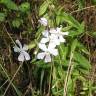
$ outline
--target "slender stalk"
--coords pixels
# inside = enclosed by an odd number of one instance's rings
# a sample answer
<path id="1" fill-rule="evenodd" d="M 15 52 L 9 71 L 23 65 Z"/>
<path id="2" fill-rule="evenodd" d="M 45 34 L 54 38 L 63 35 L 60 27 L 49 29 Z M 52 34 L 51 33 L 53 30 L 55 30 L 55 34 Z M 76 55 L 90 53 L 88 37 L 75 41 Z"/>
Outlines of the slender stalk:
<path id="1" fill-rule="evenodd" d="M 10 80 L 10 78 L 6 71 L 0 63 L 0 66 L 4 73 L 8 79 L 9 82 Z M 18 96 L 20 96 L 19 93 L 18 93 L 16 88 L 14 84 L 12 82 L 11 86 L 12 85 Z M 0 86 L 0 88 L 1 88 L 1 87 Z"/>
<path id="2" fill-rule="evenodd" d="M 51 90 L 52 84 L 52 80 L 53 76 L 52 78 L 53 69 L 54 63 L 53 58 L 52 56 L 52 61 L 50 73 L 49 85 L 48 94 L 47 96 L 51 96 Z"/>
<path id="3" fill-rule="evenodd" d="M 70 57 L 69 66 L 68 67 L 67 74 L 65 80 L 64 87 L 64 91 L 63 96 L 67 96 L 67 88 L 69 80 L 69 78 L 71 74 L 73 67 L 72 63 L 73 53 L 72 53 Z"/>
<path id="4" fill-rule="evenodd" d="M 6 95 L 6 93 L 8 90 L 12 82 L 19 71 L 23 64 L 24 63 L 20 64 L 20 65 L 12 78 L 9 83 L 3 95 L 4 96 Z"/>
<path id="5" fill-rule="evenodd" d="M 92 6 L 85 7 L 81 9 L 76 10 L 71 12 L 71 14 L 74 13 L 82 11 L 87 9 L 94 8 L 96 7 L 96 5 L 92 5 Z"/>
<path id="6" fill-rule="evenodd" d="M 0 89 L 8 82 L 8 78 L 0 87 Z"/>

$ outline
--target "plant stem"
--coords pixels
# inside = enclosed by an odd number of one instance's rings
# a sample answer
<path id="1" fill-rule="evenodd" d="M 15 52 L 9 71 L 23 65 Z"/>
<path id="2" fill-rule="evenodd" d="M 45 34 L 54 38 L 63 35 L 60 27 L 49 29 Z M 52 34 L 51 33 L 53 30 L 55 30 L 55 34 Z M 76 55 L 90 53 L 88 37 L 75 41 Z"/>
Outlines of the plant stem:
<path id="1" fill-rule="evenodd" d="M 23 64 L 24 63 L 20 64 L 20 65 L 12 78 L 9 83 L 3 95 L 4 96 L 6 95 L 6 93 L 8 90 L 12 82 L 19 71 Z"/>

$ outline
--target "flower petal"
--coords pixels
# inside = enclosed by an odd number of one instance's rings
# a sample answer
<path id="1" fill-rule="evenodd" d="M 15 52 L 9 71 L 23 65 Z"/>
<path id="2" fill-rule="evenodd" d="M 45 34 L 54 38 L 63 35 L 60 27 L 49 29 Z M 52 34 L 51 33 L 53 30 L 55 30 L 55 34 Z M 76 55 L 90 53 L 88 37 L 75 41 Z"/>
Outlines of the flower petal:
<path id="1" fill-rule="evenodd" d="M 24 57 L 23 53 L 20 53 L 19 57 L 18 55 L 18 61 L 22 61 L 23 62 L 24 61 Z"/>
<path id="2" fill-rule="evenodd" d="M 41 43 L 47 43 L 49 40 L 49 38 L 42 38 L 40 42 Z"/>
<path id="3" fill-rule="evenodd" d="M 45 55 L 45 52 L 42 52 L 37 54 L 37 59 L 43 59 Z"/>
<path id="4" fill-rule="evenodd" d="M 25 44 L 24 43 L 23 50 L 26 51 L 28 50 L 28 46 Z"/>
<path id="5" fill-rule="evenodd" d="M 52 28 L 51 28 L 49 32 L 52 34 L 56 34 L 57 33 L 56 29 Z"/>
<path id="6" fill-rule="evenodd" d="M 12 47 L 14 48 L 14 52 L 20 52 L 22 50 L 17 46 Z"/>
<path id="7" fill-rule="evenodd" d="M 55 56 L 59 55 L 58 54 L 58 50 L 56 49 L 49 49 L 50 54 L 54 55 Z"/>
<path id="8" fill-rule="evenodd" d="M 41 20 L 37 20 L 44 26 L 47 26 L 48 23 L 46 18 L 42 17 L 42 18 L 39 19 Z"/>
<path id="9" fill-rule="evenodd" d="M 51 62 L 51 58 L 50 54 L 46 54 L 45 59 L 46 64 L 47 62 Z"/>
<path id="10" fill-rule="evenodd" d="M 53 42 L 49 42 L 48 49 L 52 49 L 56 47 L 56 44 Z"/>
<path id="11" fill-rule="evenodd" d="M 44 37 L 48 37 L 49 35 L 49 34 L 48 30 L 44 30 L 42 33 L 42 34 Z"/>
<path id="12" fill-rule="evenodd" d="M 65 42 L 66 41 L 61 34 L 59 37 L 60 42 Z"/>
<path id="13" fill-rule="evenodd" d="M 30 60 L 30 56 L 27 52 L 23 51 L 23 54 L 25 58 L 25 60 Z"/>
<path id="14" fill-rule="evenodd" d="M 50 39 L 50 43 L 54 43 L 55 45 L 59 45 L 60 43 L 60 42 L 57 35 L 55 34 L 51 34 Z"/>
<path id="15" fill-rule="evenodd" d="M 16 40 L 16 42 L 19 46 L 21 50 L 22 48 L 22 46 L 20 41 L 18 40 Z"/>
<path id="16" fill-rule="evenodd" d="M 60 34 L 64 36 L 64 35 L 68 35 L 70 33 L 68 32 L 60 32 Z"/>
<path id="17" fill-rule="evenodd" d="M 57 27 L 56 29 L 58 33 L 61 32 L 61 27 Z"/>
<path id="18" fill-rule="evenodd" d="M 44 51 L 48 50 L 47 49 L 46 45 L 41 43 L 39 43 L 39 48 Z"/>

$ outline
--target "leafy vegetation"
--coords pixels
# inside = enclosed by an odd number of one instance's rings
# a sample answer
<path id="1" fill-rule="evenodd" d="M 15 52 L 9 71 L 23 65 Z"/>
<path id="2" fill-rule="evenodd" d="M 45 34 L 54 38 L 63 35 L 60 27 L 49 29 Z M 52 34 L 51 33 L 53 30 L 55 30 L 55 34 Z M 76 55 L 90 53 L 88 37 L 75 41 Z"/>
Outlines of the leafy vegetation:
<path id="1" fill-rule="evenodd" d="M 96 25 L 95 21 L 96 7 L 95 9 L 96 0 L 90 0 L 90 2 L 89 2 L 85 0 L 0 0 L 0 96 L 96 96 L 96 75 L 95 77 L 96 71 Z M 54 57 L 52 55 L 52 61 L 48 63 L 46 63 L 42 60 L 37 59 L 37 55 L 40 51 L 38 45 L 42 37 L 42 32 L 47 29 L 53 28 L 57 28 L 58 26 L 62 28 L 62 32 L 69 32 L 68 36 L 65 36 L 66 41 L 65 43 L 61 43 L 60 46 L 57 46 L 60 54 Z M 29 61 L 19 62 L 18 59 L 18 53 L 15 53 L 13 48 L 16 44 L 15 41 L 19 39 L 22 45 L 27 44 L 28 46 L 30 57 L 31 58 Z M 46 18 L 48 21 L 48 25 L 51 25 L 45 27 L 41 25 L 39 21 L 42 17 Z M 21 54 L 23 51 L 27 51 L 22 49 L 22 50 Z"/>

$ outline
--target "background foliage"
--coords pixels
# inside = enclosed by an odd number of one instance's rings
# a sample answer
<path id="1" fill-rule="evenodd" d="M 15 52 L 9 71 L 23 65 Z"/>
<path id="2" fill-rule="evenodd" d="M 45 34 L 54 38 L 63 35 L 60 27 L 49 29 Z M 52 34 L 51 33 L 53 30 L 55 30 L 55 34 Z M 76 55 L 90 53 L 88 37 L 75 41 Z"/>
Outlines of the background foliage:
<path id="1" fill-rule="evenodd" d="M 0 0 L 0 96 L 13 96 L 96 96 L 96 15 L 96 7 L 95 9 L 96 0 L 88 0 L 90 1 L 84 0 Z M 61 44 L 59 47 L 59 56 L 53 58 L 52 62 L 47 64 L 43 62 L 45 61 L 40 60 L 36 60 L 36 56 L 35 53 L 39 51 L 37 45 L 41 37 L 41 34 L 44 29 L 38 22 L 38 21 L 41 17 L 45 17 L 48 19 L 49 23 L 52 27 L 56 27 L 62 25 L 63 31 L 68 31 L 69 33 L 68 37 L 66 37 L 66 44 Z M 17 74 L 14 78 L 13 82 L 12 83 L 11 80 L 18 68 L 21 64 L 18 62 L 17 58 L 18 54 L 14 53 L 13 51 L 14 41 L 18 38 L 22 43 L 23 44 L 27 43 L 29 46 L 29 52 L 31 56 L 31 60 L 27 62 L 25 62 Z M 7 85 L 11 82 L 11 84 L 7 91 L 6 93 L 6 91 Z"/>

